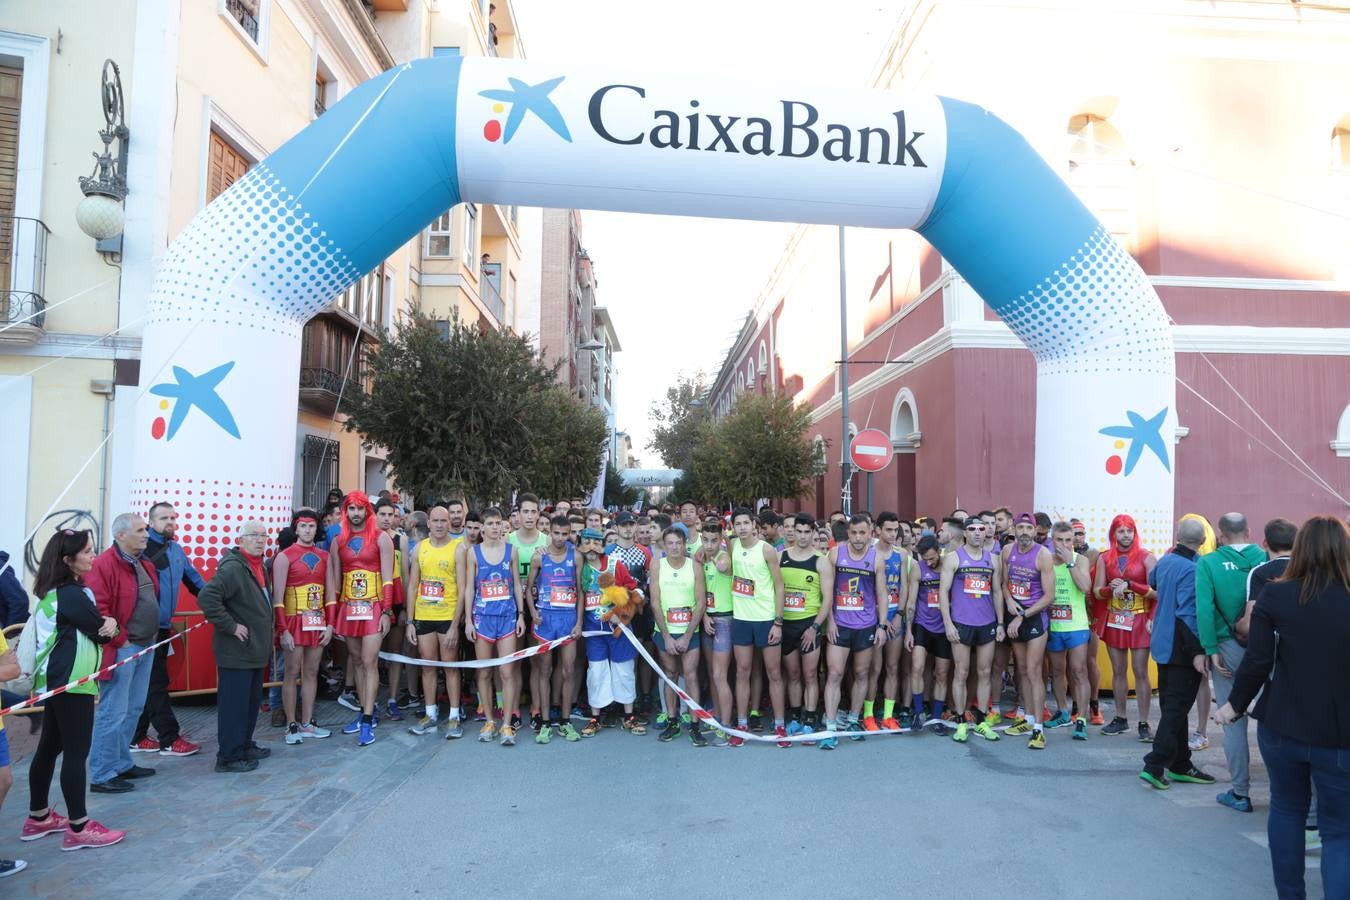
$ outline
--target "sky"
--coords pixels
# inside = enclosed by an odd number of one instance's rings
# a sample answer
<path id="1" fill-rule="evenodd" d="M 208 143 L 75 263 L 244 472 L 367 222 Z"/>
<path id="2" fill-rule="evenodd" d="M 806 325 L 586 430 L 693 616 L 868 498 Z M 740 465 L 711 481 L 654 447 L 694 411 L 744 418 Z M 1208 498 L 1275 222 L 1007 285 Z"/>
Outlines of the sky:
<path id="1" fill-rule="evenodd" d="M 652 433 L 648 409 L 680 375 L 702 371 L 713 378 L 747 314 L 767 282 L 794 228 L 792 224 L 589 211 L 582 215 L 583 244 L 594 262 L 598 302 L 610 310 L 622 351 L 618 356 L 616 427 L 632 436 L 635 455 L 646 468 L 662 464 L 648 445 Z M 526 58 L 534 61 L 611 66 L 620 71 L 690 72 L 748 81 L 784 81 L 867 87 L 884 45 L 906 4 L 873 0 L 809 0 L 569 0 L 513 0 Z"/>

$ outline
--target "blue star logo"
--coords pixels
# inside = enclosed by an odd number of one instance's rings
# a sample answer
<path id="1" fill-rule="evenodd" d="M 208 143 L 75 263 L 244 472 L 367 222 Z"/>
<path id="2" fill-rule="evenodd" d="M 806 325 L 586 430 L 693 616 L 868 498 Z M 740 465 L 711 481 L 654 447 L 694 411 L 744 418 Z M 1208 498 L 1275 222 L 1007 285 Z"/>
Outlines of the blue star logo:
<path id="1" fill-rule="evenodd" d="M 1161 430 L 1169 409 L 1165 408 L 1152 417 L 1147 419 L 1135 411 L 1126 411 L 1130 424 L 1104 427 L 1098 431 L 1103 435 L 1125 439 L 1130 442 L 1122 474 L 1129 476 L 1145 449 L 1152 450 L 1169 473 L 1170 465 L 1166 444 L 1161 434 Z"/>
<path id="2" fill-rule="evenodd" d="M 503 144 L 509 142 L 521 124 L 527 112 L 531 112 L 559 136 L 568 142 L 573 141 L 561 114 L 554 103 L 548 98 L 548 94 L 562 82 L 565 75 L 532 86 L 512 76 L 507 79 L 512 89 L 491 89 L 478 92 L 485 98 L 511 104 L 502 139 Z"/>
<path id="3" fill-rule="evenodd" d="M 218 386 L 233 368 L 236 362 L 231 361 L 196 377 L 185 369 L 173 366 L 174 381 L 154 385 L 149 389 L 152 394 L 175 399 L 173 410 L 168 424 L 166 440 L 172 439 L 193 407 L 197 408 L 227 433 L 237 439 L 241 436 L 229 408 L 216 391 Z"/>

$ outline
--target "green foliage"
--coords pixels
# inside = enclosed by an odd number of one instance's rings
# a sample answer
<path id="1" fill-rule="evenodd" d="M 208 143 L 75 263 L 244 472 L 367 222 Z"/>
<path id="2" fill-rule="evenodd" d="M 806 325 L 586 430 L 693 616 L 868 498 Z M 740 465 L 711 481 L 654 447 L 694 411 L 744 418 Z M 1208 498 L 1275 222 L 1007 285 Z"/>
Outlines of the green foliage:
<path id="1" fill-rule="evenodd" d="M 707 390 L 702 372 L 691 377 L 679 376 L 674 386 L 667 388 L 665 401 L 651 403 L 649 416 L 655 424 L 650 445 L 658 454 L 666 466 L 688 471 L 692 465 L 694 452 L 700 441 L 699 429 L 708 419 L 706 406 L 694 406 L 694 401 L 702 399 Z"/>
<path id="2" fill-rule="evenodd" d="M 812 409 L 808 403 L 795 404 L 789 396 L 774 394 L 767 395 L 744 394 L 730 415 L 702 427 L 690 471 L 693 495 L 700 501 L 720 504 L 733 503 L 749 505 L 759 498 L 793 498 L 809 494 L 818 456 L 806 436 L 811 424 Z"/>
<path id="3" fill-rule="evenodd" d="M 462 493 L 476 502 L 507 500 L 515 488 L 555 497 L 588 491 L 594 483 L 607 429 L 602 414 L 555 385 L 558 365 L 544 365 L 527 339 L 505 330 L 482 331 L 452 319 L 447 337 L 442 337 L 434 321 L 414 309 L 367 357 L 366 368 L 371 390 L 344 396 L 345 428 L 388 450 L 389 466 L 398 485 L 418 498 Z"/>
<path id="4" fill-rule="evenodd" d="M 604 503 L 606 507 L 630 507 L 638 500 L 639 494 L 636 488 L 625 485 L 619 473 L 612 464 L 607 467 L 604 494 Z"/>

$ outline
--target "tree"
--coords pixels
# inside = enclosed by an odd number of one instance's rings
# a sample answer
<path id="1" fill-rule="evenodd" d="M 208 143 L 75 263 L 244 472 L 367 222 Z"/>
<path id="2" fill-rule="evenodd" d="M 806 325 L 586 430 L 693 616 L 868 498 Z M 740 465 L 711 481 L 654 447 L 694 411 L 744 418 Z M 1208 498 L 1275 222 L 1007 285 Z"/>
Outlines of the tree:
<path id="1" fill-rule="evenodd" d="M 624 483 L 622 478 L 617 469 L 611 465 L 607 467 L 604 494 L 604 503 L 606 507 L 628 507 L 637 502 L 639 495 L 636 489 Z"/>
<path id="2" fill-rule="evenodd" d="M 694 451 L 699 442 L 699 429 L 707 419 L 707 410 L 702 404 L 702 399 L 707 390 L 702 372 L 691 377 L 680 375 L 675 384 L 667 389 L 665 403 L 655 402 L 650 405 L 650 418 L 655 423 L 650 444 L 668 467 L 687 471 L 692 465 Z"/>
<path id="3" fill-rule="evenodd" d="M 597 474 L 606 428 L 602 415 L 556 386 L 557 365 L 544 365 L 527 339 L 505 330 L 481 331 L 454 318 L 444 336 L 434 321 L 415 309 L 398 323 L 393 334 L 381 333 L 381 344 L 367 355 L 366 371 L 371 390 L 344 395 L 347 430 L 360 433 L 365 441 L 386 447 L 390 469 L 399 485 L 418 499 L 462 493 L 478 502 L 507 500 L 514 488 L 561 497 L 583 485 L 589 491 Z"/>
<path id="4" fill-rule="evenodd" d="M 743 394 L 730 415 L 702 428 L 698 446 L 693 455 L 693 488 L 701 500 L 722 504 L 727 502 L 750 505 L 758 498 L 789 498 L 809 494 L 817 463 L 817 451 L 805 437 L 811 425 L 812 407 L 807 403 L 794 403 L 791 397 L 775 393 L 769 395 Z"/>

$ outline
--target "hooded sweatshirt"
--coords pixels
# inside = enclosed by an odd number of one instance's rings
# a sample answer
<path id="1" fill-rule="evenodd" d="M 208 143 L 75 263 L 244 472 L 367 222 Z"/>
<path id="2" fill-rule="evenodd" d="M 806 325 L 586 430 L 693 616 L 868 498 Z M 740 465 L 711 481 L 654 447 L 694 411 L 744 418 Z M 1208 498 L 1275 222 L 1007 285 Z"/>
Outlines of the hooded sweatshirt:
<path id="1" fill-rule="evenodd" d="M 1196 608 L 1200 639 L 1206 653 L 1210 655 L 1218 653 L 1220 643 L 1231 638 L 1230 625 L 1238 620 L 1244 612 L 1249 571 L 1267 561 L 1267 554 L 1258 544 L 1223 545 L 1198 559 L 1195 578 Z"/>

